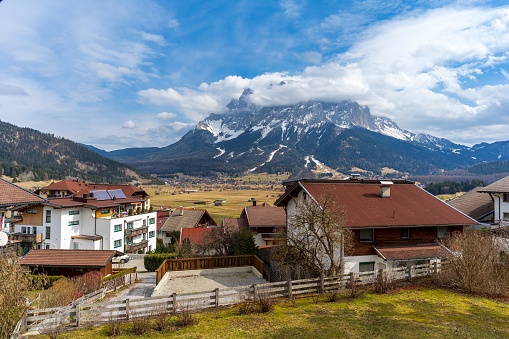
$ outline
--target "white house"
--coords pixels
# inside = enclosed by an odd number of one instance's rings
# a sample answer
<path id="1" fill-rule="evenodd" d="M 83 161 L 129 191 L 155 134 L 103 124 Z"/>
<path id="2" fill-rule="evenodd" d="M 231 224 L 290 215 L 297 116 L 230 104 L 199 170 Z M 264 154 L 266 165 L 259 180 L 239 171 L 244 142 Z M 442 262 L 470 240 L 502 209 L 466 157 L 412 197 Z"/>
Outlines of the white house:
<path id="1" fill-rule="evenodd" d="M 501 224 L 504 222 L 509 222 L 509 176 L 508 176 L 478 190 L 479 193 L 488 193 L 493 201 L 494 214 L 493 221 L 496 224 Z"/>
<path id="2" fill-rule="evenodd" d="M 133 187 L 126 185 L 118 185 L 114 187 L 90 187 L 72 195 L 61 198 L 49 198 L 45 203 L 34 205 L 20 209 L 22 219 L 15 223 L 15 232 L 23 234 L 42 234 L 42 242 L 36 246 L 45 249 L 81 249 L 116 250 L 126 253 L 146 252 L 156 248 L 156 212 L 150 212 L 150 201 L 147 195 L 127 196 Z"/>

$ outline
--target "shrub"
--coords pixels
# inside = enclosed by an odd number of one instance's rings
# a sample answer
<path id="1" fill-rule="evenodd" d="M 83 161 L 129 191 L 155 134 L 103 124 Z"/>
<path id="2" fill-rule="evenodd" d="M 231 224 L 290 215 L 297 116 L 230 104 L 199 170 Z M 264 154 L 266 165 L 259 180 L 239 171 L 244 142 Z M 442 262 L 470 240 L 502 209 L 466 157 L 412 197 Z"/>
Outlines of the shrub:
<path id="1" fill-rule="evenodd" d="M 152 254 L 148 254 L 144 256 L 144 265 L 148 272 L 149 271 L 154 271 L 163 263 L 165 259 L 172 259 L 174 258 L 174 254 L 162 253 L 154 253 Z"/>
<path id="2" fill-rule="evenodd" d="M 265 313 L 269 312 L 273 310 L 276 302 L 275 297 L 268 292 L 262 292 L 258 293 L 255 299 L 255 303 L 258 305 L 260 312 Z"/>
<path id="3" fill-rule="evenodd" d="M 48 289 L 41 292 L 40 297 L 40 307 L 43 308 L 64 306 L 68 304 L 73 301 L 77 293 L 76 284 L 70 279 L 61 279 L 54 282 L 52 287 Z"/>
<path id="4" fill-rule="evenodd" d="M 76 286 L 76 288 L 80 295 L 85 295 L 93 292 L 99 289 L 101 285 L 102 276 L 100 272 L 96 270 L 94 270 L 72 279 Z"/>
<path id="5" fill-rule="evenodd" d="M 380 270 L 376 276 L 374 283 L 374 289 L 376 293 L 387 293 L 387 292 L 395 289 L 396 287 L 396 280 L 393 273 L 381 270 Z"/>
<path id="6" fill-rule="evenodd" d="M 55 281 L 57 281 L 61 279 L 66 279 L 66 277 L 61 275 L 57 276 L 34 275 L 33 275 L 32 278 L 33 282 L 39 286 L 43 289 L 47 289 L 51 287 Z"/>
<path id="7" fill-rule="evenodd" d="M 194 324 L 196 321 L 193 316 L 190 310 L 189 311 L 189 306 L 186 306 L 186 307 L 182 309 L 180 313 L 178 313 L 177 318 L 177 326 L 182 327 L 186 327 Z"/>

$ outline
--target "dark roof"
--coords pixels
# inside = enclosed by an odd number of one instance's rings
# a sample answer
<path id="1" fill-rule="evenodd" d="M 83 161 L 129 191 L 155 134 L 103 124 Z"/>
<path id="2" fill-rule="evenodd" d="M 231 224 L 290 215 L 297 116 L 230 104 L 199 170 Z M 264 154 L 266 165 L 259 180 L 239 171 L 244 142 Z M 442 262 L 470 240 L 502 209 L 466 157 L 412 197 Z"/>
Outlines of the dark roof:
<path id="1" fill-rule="evenodd" d="M 45 201 L 45 199 L 27 190 L 0 178 L 0 206 L 8 207 L 12 206 L 16 206 L 40 203 Z"/>
<path id="2" fill-rule="evenodd" d="M 305 181 L 297 182 L 290 188 L 275 202 L 282 207 L 297 193 L 301 190 L 305 190 L 310 197 L 318 201 L 328 194 L 340 206 L 346 210 L 346 226 L 352 228 L 391 227 L 426 226 L 477 225 L 476 221 L 445 203 L 409 181 L 394 181 L 390 188 L 390 198 L 380 198 L 380 183 L 376 181 L 351 180 L 347 181 Z"/>
<path id="3" fill-rule="evenodd" d="M 479 192 L 494 193 L 509 193 L 509 176 L 507 176 L 487 186 L 480 189 Z"/>
<path id="4" fill-rule="evenodd" d="M 182 227 L 183 228 L 189 228 L 198 227 L 199 225 L 204 223 L 208 225 L 212 225 L 216 226 L 216 224 L 212 218 L 206 210 L 194 209 L 183 209 L 183 215 L 180 215 L 180 210 L 175 210 L 171 216 L 166 220 L 165 224 L 161 227 L 161 231 L 164 232 L 180 231 Z"/>
<path id="5" fill-rule="evenodd" d="M 145 197 L 149 195 L 142 188 L 130 185 L 120 185 L 102 184 L 88 183 L 84 181 L 76 180 L 62 180 L 57 182 L 53 182 L 47 186 L 41 188 L 37 191 L 51 190 L 49 191 L 68 191 L 72 194 L 79 196 L 83 196 L 83 194 L 88 194 L 92 191 L 101 190 L 110 190 L 121 189 L 128 198 L 134 195 L 141 195 Z"/>
<path id="6" fill-rule="evenodd" d="M 223 218 L 222 221 L 222 226 L 235 230 L 237 230 L 248 229 L 249 225 L 248 226 L 247 218 L 241 218 L 243 217 L 239 218 Z"/>
<path id="7" fill-rule="evenodd" d="M 271 206 L 267 204 L 260 204 L 262 205 L 244 207 L 243 216 L 244 214 L 250 227 L 265 226 L 286 226 L 286 215 L 285 210 L 281 207 Z"/>
<path id="8" fill-rule="evenodd" d="M 381 246 L 373 247 L 379 256 L 386 260 L 415 260 L 424 259 L 447 258 L 449 254 L 449 252 L 441 246 L 437 244 L 418 244 L 420 245 L 394 246 Z"/>
<path id="9" fill-rule="evenodd" d="M 96 235 L 75 235 L 70 237 L 73 239 L 79 239 L 86 240 L 97 241 L 102 239 L 102 236 Z"/>
<path id="10" fill-rule="evenodd" d="M 31 266 L 58 267 L 105 267 L 111 260 L 118 251 L 112 250 L 76 250 L 54 249 L 43 249 L 37 250 L 33 249 L 20 260 L 21 265 Z"/>
<path id="11" fill-rule="evenodd" d="M 480 190 L 484 189 L 484 187 L 477 187 L 470 191 L 447 202 L 447 203 L 460 211 L 477 220 L 478 220 L 493 212 L 494 212 L 494 204 L 493 200 L 489 194 L 479 193 Z"/>

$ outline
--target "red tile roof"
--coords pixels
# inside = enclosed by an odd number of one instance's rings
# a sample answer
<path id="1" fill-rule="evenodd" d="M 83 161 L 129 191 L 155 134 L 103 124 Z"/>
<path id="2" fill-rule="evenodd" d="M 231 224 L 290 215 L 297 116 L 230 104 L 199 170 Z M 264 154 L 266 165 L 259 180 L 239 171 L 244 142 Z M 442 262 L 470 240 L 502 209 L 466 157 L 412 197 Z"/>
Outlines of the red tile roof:
<path id="1" fill-rule="evenodd" d="M 250 227 L 264 226 L 267 227 L 274 227 L 280 226 L 284 227 L 286 224 L 286 215 L 285 210 L 281 207 L 277 207 L 266 204 L 265 205 L 261 205 L 244 207 L 244 213 L 247 218 L 248 223 Z"/>
<path id="2" fill-rule="evenodd" d="M 373 180 L 365 182 L 356 180 L 350 181 L 305 181 L 297 182 L 275 202 L 281 206 L 297 192 L 303 189 L 313 198 L 318 201 L 326 195 L 330 195 L 337 204 L 344 207 L 346 212 L 346 226 L 352 228 L 393 227 L 418 226 L 441 226 L 464 225 L 476 225 L 476 221 L 448 205 L 419 187 L 410 182 L 395 182 L 390 187 L 390 198 L 380 198 L 380 184 Z"/>
<path id="3" fill-rule="evenodd" d="M 435 244 L 426 244 L 422 245 L 400 246 L 382 247 L 380 246 L 374 247 L 376 252 L 385 260 L 413 260 L 437 258 L 446 258 L 449 256 L 449 252 L 439 245 Z"/>
<path id="4" fill-rule="evenodd" d="M 212 232 L 213 228 L 182 228 L 181 231 L 181 238 L 180 242 L 182 243 L 185 238 L 189 238 L 191 242 L 191 244 L 198 245 L 205 244 L 207 239 L 207 236 Z"/>
<path id="5" fill-rule="evenodd" d="M 5 180 L 0 178 L 0 206 L 11 206 L 27 204 L 38 203 L 44 202 L 46 200 L 41 197 L 20 187 Z"/>
<path id="6" fill-rule="evenodd" d="M 43 266 L 47 267 L 51 266 L 56 267 L 105 267 L 117 252 L 114 250 L 76 250 L 54 249 L 45 249 L 37 250 L 33 249 L 20 260 L 21 265 L 32 266 Z"/>
<path id="7" fill-rule="evenodd" d="M 83 196 L 83 194 L 88 194 L 92 191 L 99 190 L 110 190 L 121 189 L 127 197 L 132 197 L 130 196 L 136 195 L 149 196 L 142 188 L 130 185 L 122 185 L 102 184 L 88 183 L 84 181 L 74 180 L 63 180 L 58 182 L 52 182 L 50 185 L 40 188 L 39 191 L 47 190 L 56 191 L 68 191 L 78 196 Z"/>

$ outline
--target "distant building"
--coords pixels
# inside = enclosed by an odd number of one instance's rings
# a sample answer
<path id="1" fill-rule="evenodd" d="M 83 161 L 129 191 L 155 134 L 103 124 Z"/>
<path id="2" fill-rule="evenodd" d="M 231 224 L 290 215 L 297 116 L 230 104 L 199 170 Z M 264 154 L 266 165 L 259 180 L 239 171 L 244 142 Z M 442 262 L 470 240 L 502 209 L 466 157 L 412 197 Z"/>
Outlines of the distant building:
<path id="1" fill-rule="evenodd" d="M 182 234 L 182 230 L 188 228 L 200 228 L 215 227 L 218 225 L 206 210 L 198 209 L 187 209 L 180 207 L 181 208 L 170 211 L 170 215 L 158 234 L 158 237 L 162 239 L 164 244 L 172 243 L 172 241 L 180 239 L 173 239 L 174 233 L 176 230 Z"/>
<path id="2" fill-rule="evenodd" d="M 476 187 L 470 191 L 446 202 L 449 203 L 448 204 L 476 220 L 482 223 L 492 223 L 494 220 L 494 200 L 489 194 L 481 193 L 486 187 Z"/>

